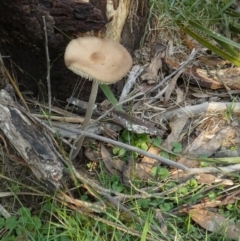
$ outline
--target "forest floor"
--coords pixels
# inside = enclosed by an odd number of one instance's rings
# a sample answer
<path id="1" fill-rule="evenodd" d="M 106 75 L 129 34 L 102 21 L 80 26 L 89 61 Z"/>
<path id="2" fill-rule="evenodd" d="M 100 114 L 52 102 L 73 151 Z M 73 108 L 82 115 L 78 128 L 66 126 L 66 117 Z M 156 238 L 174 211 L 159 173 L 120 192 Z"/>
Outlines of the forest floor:
<path id="1" fill-rule="evenodd" d="M 45 137 L 35 141 L 50 143 L 49 156 L 53 155 L 64 167 L 63 178 L 55 183 L 62 187 L 55 191 L 45 182 L 39 182 L 32 171 L 33 159 L 28 169 L 19 154 L 14 154 L 14 148 L 7 144 L 6 137 L 0 136 L 1 149 L 0 154 L 1 181 L 0 186 L 0 241 L 25 240 L 38 241 L 47 240 L 62 241 L 79 240 L 120 240 L 124 241 L 147 240 L 185 240 L 240 240 L 240 157 L 240 104 L 239 100 L 240 86 L 240 66 L 233 65 L 229 60 L 223 59 L 186 34 L 184 28 L 187 14 L 195 16 L 198 21 L 203 20 L 209 23 L 214 12 L 219 13 L 217 22 L 208 26 L 209 30 L 225 36 L 229 40 L 239 43 L 239 34 L 234 34 L 230 31 L 231 17 L 220 11 L 224 6 L 239 15 L 238 0 L 229 5 L 223 1 L 214 4 L 207 1 L 161 1 L 161 4 L 152 0 L 149 4 L 149 18 L 140 48 L 133 53 L 134 64 L 126 80 L 132 87 L 125 87 L 120 96 L 115 96 L 126 113 L 122 114 L 113 109 L 107 100 L 97 104 L 91 126 L 88 131 L 96 135 L 87 138 L 80 154 L 73 163 L 68 160 L 68 154 L 72 143 L 83 120 L 75 111 L 84 107 L 85 102 L 77 102 L 75 98 L 69 100 L 65 109 L 52 105 L 50 119 L 48 105 L 31 98 L 25 99 L 31 113 L 23 112 L 22 122 L 39 126 Z M 204 35 L 206 42 L 213 43 L 213 39 Z M 207 3 L 209 8 L 201 9 Z M 1 78 L 7 77 L 3 71 Z M 233 20 L 239 22 L 239 16 Z M 183 25 L 177 24 L 181 20 Z M 120 120 L 115 116 L 121 116 Z"/>

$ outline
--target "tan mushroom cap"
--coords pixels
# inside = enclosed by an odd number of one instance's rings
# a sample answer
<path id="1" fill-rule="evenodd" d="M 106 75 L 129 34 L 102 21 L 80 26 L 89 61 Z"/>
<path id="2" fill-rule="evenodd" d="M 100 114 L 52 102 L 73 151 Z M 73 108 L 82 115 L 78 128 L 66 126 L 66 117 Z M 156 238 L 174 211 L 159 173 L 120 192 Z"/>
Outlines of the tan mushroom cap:
<path id="1" fill-rule="evenodd" d="M 83 77 L 105 84 L 112 84 L 123 78 L 127 73 L 130 69 L 132 65 L 132 58 L 128 51 L 120 44 L 112 40 L 108 39 L 102 39 L 95 37 L 80 37 L 82 38 L 75 39 L 71 41 L 66 48 L 64 58 L 66 66 L 75 73 Z"/>

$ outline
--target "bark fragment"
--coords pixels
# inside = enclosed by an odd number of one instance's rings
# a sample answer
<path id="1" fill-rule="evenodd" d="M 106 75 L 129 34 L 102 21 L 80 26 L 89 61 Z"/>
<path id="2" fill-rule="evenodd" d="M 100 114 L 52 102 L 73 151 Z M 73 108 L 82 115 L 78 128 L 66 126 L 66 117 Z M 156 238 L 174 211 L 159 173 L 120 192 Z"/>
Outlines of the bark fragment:
<path id="1" fill-rule="evenodd" d="M 61 162 L 55 153 L 53 146 L 42 130 L 41 126 L 33 121 L 27 112 L 25 112 L 22 108 L 15 104 L 8 92 L 4 90 L 0 90 L 0 130 L 5 136 L 8 141 L 16 151 L 23 159 L 27 164 L 34 174 L 38 179 L 45 182 L 49 184 L 55 188 L 58 188 L 60 185 L 60 181 L 62 177 L 62 172 L 63 166 Z"/>

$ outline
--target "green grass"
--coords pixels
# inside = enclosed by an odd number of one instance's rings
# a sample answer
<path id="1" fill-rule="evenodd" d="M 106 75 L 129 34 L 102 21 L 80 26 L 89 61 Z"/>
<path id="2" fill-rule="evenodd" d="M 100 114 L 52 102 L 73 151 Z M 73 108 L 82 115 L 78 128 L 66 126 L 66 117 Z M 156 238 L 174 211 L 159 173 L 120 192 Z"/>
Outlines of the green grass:
<path id="1" fill-rule="evenodd" d="M 236 66 L 240 66 L 240 56 L 239 51 L 240 47 L 238 34 L 240 30 L 239 26 L 240 14 L 230 7 L 236 1 L 218 0 L 213 1 L 203 0 L 205 1 L 197 0 L 185 0 L 181 1 L 177 0 L 169 1 L 168 0 L 164 1 L 150 0 L 150 8 L 153 12 L 152 14 L 157 18 L 161 16 L 166 16 L 167 21 L 163 24 L 169 24 L 171 29 L 173 23 L 180 28 L 199 43 L 224 59 L 228 60 Z"/>

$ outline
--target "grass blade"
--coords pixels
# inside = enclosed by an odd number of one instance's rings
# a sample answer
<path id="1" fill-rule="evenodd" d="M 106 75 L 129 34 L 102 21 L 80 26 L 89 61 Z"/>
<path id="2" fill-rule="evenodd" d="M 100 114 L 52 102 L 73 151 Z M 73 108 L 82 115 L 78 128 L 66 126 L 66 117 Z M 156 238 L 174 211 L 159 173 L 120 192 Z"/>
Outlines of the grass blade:
<path id="1" fill-rule="evenodd" d="M 115 105 L 115 108 L 116 110 L 124 112 L 123 108 L 119 105 L 120 106 L 116 106 L 118 103 L 117 99 L 116 99 L 111 90 L 109 87 L 109 86 L 102 84 L 100 86 L 105 95 L 109 101 L 114 107 Z"/>
<path id="2" fill-rule="evenodd" d="M 182 26 L 183 31 L 185 32 L 200 43 L 201 44 L 218 55 L 224 59 L 228 60 L 229 61 L 239 67 L 240 67 L 240 61 L 239 59 L 232 56 L 227 53 L 224 52 L 220 49 L 207 41 L 197 34 L 191 31 L 189 28 Z"/>

